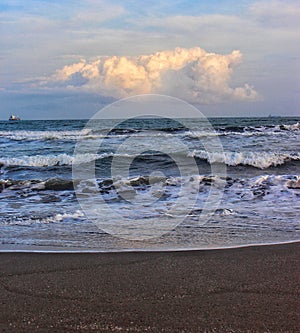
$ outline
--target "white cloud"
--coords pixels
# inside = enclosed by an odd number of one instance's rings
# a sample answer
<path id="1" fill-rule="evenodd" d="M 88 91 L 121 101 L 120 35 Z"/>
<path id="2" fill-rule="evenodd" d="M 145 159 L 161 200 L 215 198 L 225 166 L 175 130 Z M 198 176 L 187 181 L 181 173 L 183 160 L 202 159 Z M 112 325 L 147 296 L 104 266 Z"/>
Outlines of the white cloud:
<path id="1" fill-rule="evenodd" d="M 241 63 L 242 55 L 240 51 L 234 51 L 230 54 L 224 55 L 213 53 L 209 53 L 198 47 L 189 49 L 179 48 L 169 51 L 163 51 L 152 54 L 132 57 L 118 56 L 106 57 L 102 56 L 90 61 L 83 59 L 76 63 L 64 67 L 51 76 L 37 82 L 40 87 L 64 87 L 70 89 L 78 89 L 82 91 L 95 92 L 105 96 L 111 96 L 117 98 L 126 97 L 131 95 L 147 93 L 162 93 L 178 97 L 196 103 L 208 103 L 221 102 L 230 100 L 251 101 L 259 98 L 258 93 L 248 84 L 238 87 L 230 87 L 230 78 L 235 66 Z"/>

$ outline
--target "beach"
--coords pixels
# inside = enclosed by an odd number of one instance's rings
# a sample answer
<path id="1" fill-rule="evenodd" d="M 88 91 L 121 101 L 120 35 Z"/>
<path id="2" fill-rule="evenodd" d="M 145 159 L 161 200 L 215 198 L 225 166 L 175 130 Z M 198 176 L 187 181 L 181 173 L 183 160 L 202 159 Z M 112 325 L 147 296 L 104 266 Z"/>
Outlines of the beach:
<path id="1" fill-rule="evenodd" d="M 0 299 L 0 331 L 5 332 L 137 332 L 300 332 L 300 316 L 299 311 L 300 243 L 258 246 L 214 250 L 166 252 L 77 253 L 0 253 L 1 288 Z"/>

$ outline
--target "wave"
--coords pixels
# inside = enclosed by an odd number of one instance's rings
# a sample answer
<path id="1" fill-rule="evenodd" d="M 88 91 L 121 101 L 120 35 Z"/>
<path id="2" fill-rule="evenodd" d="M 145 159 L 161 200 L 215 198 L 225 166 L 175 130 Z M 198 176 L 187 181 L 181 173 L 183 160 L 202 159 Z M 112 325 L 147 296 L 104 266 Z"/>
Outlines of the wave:
<path id="1" fill-rule="evenodd" d="M 282 135 L 286 133 L 285 131 L 251 131 L 237 132 L 233 131 L 215 132 L 207 132 L 195 131 L 191 131 L 186 133 L 187 136 L 191 138 L 196 138 L 211 137 L 220 136 L 218 137 L 225 136 L 241 136 L 245 137 L 262 136 L 277 136 Z"/>
<path id="2" fill-rule="evenodd" d="M 196 150 L 189 154 L 190 157 L 197 157 L 201 159 L 205 160 L 210 163 L 224 163 L 228 166 L 236 166 L 241 165 L 250 166 L 261 169 L 265 169 L 274 166 L 279 166 L 291 161 L 300 161 L 300 153 L 296 153 L 288 154 L 290 153 L 258 152 L 234 152 L 224 151 L 224 153 L 209 153 L 203 150 L 198 151 Z"/>
<path id="3" fill-rule="evenodd" d="M 140 130 L 129 128 L 122 129 L 118 128 L 113 128 L 107 135 L 116 137 L 131 136 L 157 136 L 168 137 L 174 135 L 184 135 L 191 138 L 197 138 L 213 136 L 242 135 L 240 136 L 279 135 L 287 132 L 300 132 L 300 122 L 292 124 L 287 124 L 263 126 L 216 126 L 212 132 L 210 129 L 185 129 L 185 133 L 183 128 L 172 128 Z M 84 130 L 48 131 L 27 131 L 23 130 L 11 131 L 0 131 L 0 137 L 14 141 L 39 141 L 52 140 L 75 141 L 79 139 L 97 139 L 106 137 L 108 130 L 102 129 L 82 129 Z"/>
<path id="4" fill-rule="evenodd" d="M 256 136 L 276 136 L 285 134 L 287 132 L 300 132 L 300 122 L 293 124 L 289 124 L 266 126 L 238 126 L 216 127 L 214 131 L 194 129 L 186 132 L 185 134 L 187 137 L 194 138 L 210 137 L 219 136 L 228 136 L 232 135 L 237 136 L 243 136 L 247 137 Z"/>
<path id="5" fill-rule="evenodd" d="M 0 137 L 15 141 L 32 141 L 53 140 L 77 140 L 80 136 L 84 136 L 93 138 L 95 136 L 89 128 L 84 130 L 80 130 L 60 131 L 0 131 Z"/>
<path id="6" fill-rule="evenodd" d="M 284 125 L 279 125 L 280 129 L 288 130 L 291 131 L 295 131 L 300 130 L 300 122 L 298 122 L 294 124 L 287 124 L 289 125 L 282 124 Z"/>
<path id="7" fill-rule="evenodd" d="M 298 123 L 290 124 L 276 124 L 266 125 L 252 126 L 248 125 L 232 126 L 227 126 L 219 128 L 224 131 L 231 132 L 244 132 L 246 131 L 253 132 L 278 131 L 296 131 L 300 130 L 300 122 L 296 122 Z"/>
<path id="8" fill-rule="evenodd" d="M 224 163 L 228 166 L 236 166 L 240 165 L 249 166 L 261 169 L 265 169 L 270 167 L 274 167 L 282 165 L 291 161 L 300 161 L 300 153 L 287 153 L 265 152 L 232 152 L 228 151 L 211 153 L 204 150 L 195 150 L 184 157 L 194 158 L 198 158 L 211 164 L 216 163 Z M 161 153 L 144 153 L 140 155 L 130 154 L 115 154 L 111 152 L 110 153 L 94 154 L 84 154 L 70 155 L 66 154 L 52 155 L 43 155 L 25 156 L 18 158 L 0 158 L 0 166 L 11 167 L 11 166 L 30 167 L 43 167 L 68 166 L 89 163 L 98 160 L 115 157 L 129 158 L 132 159 L 137 158 L 141 161 L 147 161 L 149 158 L 154 159 L 163 156 Z M 180 155 L 183 153 L 174 151 L 172 155 Z"/>
<path id="9" fill-rule="evenodd" d="M 62 166 L 71 166 L 72 164 L 76 164 L 87 163 L 93 161 L 97 159 L 112 156 L 108 153 L 100 154 L 101 155 L 95 154 L 83 154 L 74 156 L 63 153 L 65 154 L 53 155 L 45 155 L 23 156 L 20 158 L 0 158 L 0 165 L 9 166 L 16 166 L 35 167 L 39 167 Z"/>
<path id="10" fill-rule="evenodd" d="M 148 130 L 143 132 L 141 132 L 134 130 L 123 130 L 116 129 L 109 132 L 99 131 L 93 131 L 88 129 L 81 131 L 17 131 L 0 131 L 0 138 L 7 139 L 13 141 L 45 141 L 49 140 L 54 141 L 68 141 L 87 140 L 91 140 L 102 139 L 108 137 L 112 137 L 119 138 L 130 136 L 143 138 L 144 137 L 155 136 L 160 137 L 169 137 L 175 135 L 166 131 L 152 131 Z"/>

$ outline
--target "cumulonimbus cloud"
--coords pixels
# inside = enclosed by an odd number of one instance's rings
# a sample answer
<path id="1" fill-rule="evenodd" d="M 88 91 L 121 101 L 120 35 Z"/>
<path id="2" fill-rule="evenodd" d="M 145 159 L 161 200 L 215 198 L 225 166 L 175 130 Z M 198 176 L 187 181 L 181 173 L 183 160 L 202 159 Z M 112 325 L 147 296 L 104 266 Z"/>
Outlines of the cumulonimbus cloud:
<path id="1" fill-rule="evenodd" d="M 240 51 L 235 50 L 230 54 L 224 55 L 213 53 L 209 53 L 198 47 L 189 49 L 179 48 L 168 51 L 163 51 L 152 54 L 132 57 L 120 56 L 102 56 L 89 61 L 83 59 L 79 62 L 64 67 L 58 70 L 51 76 L 39 83 L 43 86 L 64 87 L 71 89 L 80 89 L 91 92 L 96 92 L 102 95 L 118 98 L 139 94 L 154 93 L 168 94 L 195 103 L 213 103 L 233 100 L 246 101 L 258 100 L 259 94 L 248 84 L 238 87 L 230 87 L 230 79 L 235 66 L 241 63 L 242 55 Z"/>

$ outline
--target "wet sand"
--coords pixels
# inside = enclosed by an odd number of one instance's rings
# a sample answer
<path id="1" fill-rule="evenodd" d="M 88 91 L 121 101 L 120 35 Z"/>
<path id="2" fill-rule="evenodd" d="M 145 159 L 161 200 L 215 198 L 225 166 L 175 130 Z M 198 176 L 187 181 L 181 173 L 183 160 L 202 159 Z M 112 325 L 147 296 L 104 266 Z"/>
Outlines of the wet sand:
<path id="1" fill-rule="evenodd" d="M 233 249 L 183 252 L 129 253 L 85 254 L 0 253 L 0 332 L 178 332 L 300 332 L 300 242 L 292 244 L 252 247 Z"/>

